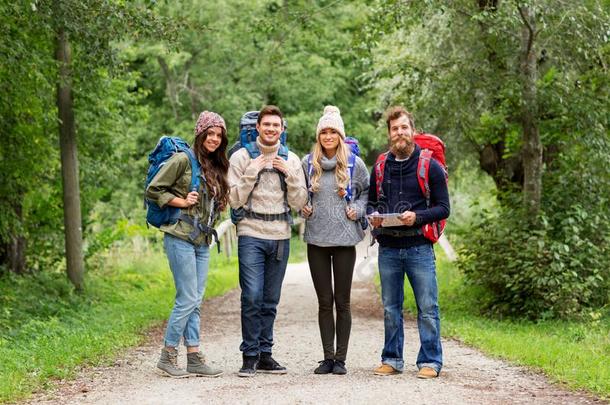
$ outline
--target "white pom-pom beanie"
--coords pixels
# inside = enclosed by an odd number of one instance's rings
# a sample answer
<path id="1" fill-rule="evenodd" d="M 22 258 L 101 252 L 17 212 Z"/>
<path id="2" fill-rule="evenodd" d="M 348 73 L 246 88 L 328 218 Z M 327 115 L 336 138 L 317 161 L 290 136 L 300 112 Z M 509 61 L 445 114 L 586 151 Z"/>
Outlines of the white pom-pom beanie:
<path id="1" fill-rule="evenodd" d="M 320 118 L 317 126 L 316 137 L 317 139 L 319 136 L 321 131 L 326 128 L 331 128 L 336 130 L 344 140 L 345 136 L 344 124 L 340 114 L 340 111 L 338 107 L 329 105 L 324 108 L 323 116 Z"/>

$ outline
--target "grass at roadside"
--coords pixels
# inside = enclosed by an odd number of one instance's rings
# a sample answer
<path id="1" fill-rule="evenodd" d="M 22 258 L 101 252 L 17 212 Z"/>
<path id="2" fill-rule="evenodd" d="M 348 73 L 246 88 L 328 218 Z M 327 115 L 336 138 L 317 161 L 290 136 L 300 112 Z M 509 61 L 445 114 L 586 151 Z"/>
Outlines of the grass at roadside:
<path id="1" fill-rule="evenodd" d="M 26 277 L 8 277 L 0 279 L 0 369 L 0 402 L 11 401 L 26 397 L 32 392 L 48 386 L 53 380 L 72 377 L 79 366 L 110 364 L 118 352 L 142 341 L 144 330 L 167 319 L 175 297 L 173 283 L 165 256 L 160 252 L 147 252 L 146 256 L 135 257 L 122 255 L 98 269 L 91 269 L 86 277 L 87 291 L 79 296 L 73 292 L 64 275 L 50 272 Z M 212 253 L 209 276 L 206 291 L 206 298 L 222 294 L 237 285 L 237 261 L 235 257 L 229 259 Z"/>
<path id="2" fill-rule="evenodd" d="M 571 388 L 581 388 L 604 398 L 610 398 L 610 316 L 587 322 L 567 321 L 553 321 L 533 322 L 489 319 L 476 313 L 476 304 L 463 281 L 463 276 L 444 255 L 441 249 L 437 249 L 438 281 L 443 335 L 454 337 L 491 355 L 505 359 L 515 364 L 524 365 L 543 372 L 552 380 L 565 384 Z M 405 308 L 416 315 L 415 302 L 407 281 L 405 292 Z"/>
<path id="3" fill-rule="evenodd" d="M 290 250 L 289 263 L 299 263 L 307 261 L 307 245 L 301 240 L 300 240 L 298 236 L 292 236 L 290 243 Z"/>

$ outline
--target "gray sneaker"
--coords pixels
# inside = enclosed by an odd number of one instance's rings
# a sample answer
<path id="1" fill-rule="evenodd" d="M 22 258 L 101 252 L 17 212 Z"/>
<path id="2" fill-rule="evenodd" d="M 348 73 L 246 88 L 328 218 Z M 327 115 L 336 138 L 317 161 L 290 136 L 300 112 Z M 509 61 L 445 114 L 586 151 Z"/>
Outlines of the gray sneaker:
<path id="1" fill-rule="evenodd" d="M 216 369 L 206 364 L 204 355 L 199 352 L 193 353 L 187 353 L 187 365 L 186 372 L 193 374 L 200 376 L 209 377 L 217 377 L 223 374 L 223 371 L 219 369 Z"/>
<path id="2" fill-rule="evenodd" d="M 191 374 L 177 367 L 177 362 L 178 350 L 168 350 L 164 347 L 161 352 L 160 358 L 157 364 L 157 368 L 161 371 L 163 375 L 173 378 L 185 378 L 190 376 Z"/>

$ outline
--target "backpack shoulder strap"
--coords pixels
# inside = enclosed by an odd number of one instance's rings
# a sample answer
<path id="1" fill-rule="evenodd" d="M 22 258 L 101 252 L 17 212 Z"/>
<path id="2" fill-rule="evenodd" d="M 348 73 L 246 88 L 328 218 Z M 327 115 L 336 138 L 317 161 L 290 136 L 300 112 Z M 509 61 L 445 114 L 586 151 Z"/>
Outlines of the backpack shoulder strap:
<path id="1" fill-rule="evenodd" d="M 353 174 L 355 169 L 356 159 L 356 155 L 352 152 L 350 152 L 348 156 L 348 182 L 347 186 L 345 199 L 349 202 L 351 202 L 353 197 L 353 183 L 352 185 Z"/>
<path id="2" fill-rule="evenodd" d="M 307 176 L 306 180 L 308 184 L 308 186 L 311 181 L 311 178 L 313 174 L 313 168 L 314 170 L 311 153 L 306 155 L 307 161 Z"/>
<path id="3" fill-rule="evenodd" d="M 385 165 L 389 152 L 385 152 L 380 154 L 377 159 L 374 167 L 375 175 L 375 182 L 377 194 L 378 201 L 382 195 L 382 186 L 384 175 Z"/>
<path id="4" fill-rule="evenodd" d="M 243 145 L 243 146 L 247 151 L 251 159 L 253 159 L 257 158 L 260 154 L 260 152 L 257 146 L 256 147 L 256 142 L 249 142 Z"/>
<path id="5" fill-rule="evenodd" d="M 430 199 L 429 176 L 429 170 L 431 162 L 432 156 L 432 151 L 427 149 L 423 149 L 420 153 L 418 163 L 417 174 L 418 182 L 426 200 L 426 203 L 429 208 L 430 205 Z"/>
<path id="6" fill-rule="evenodd" d="M 278 155 L 284 159 L 284 160 L 288 160 L 289 150 L 287 146 L 283 144 L 280 144 L 280 147 L 278 151 Z"/>
<path id="7" fill-rule="evenodd" d="M 188 148 L 190 149 L 183 150 L 189 158 L 190 163 L 191 167 L 191 181 L 189 191 L 198 191 L 200 187 L 200 182 L 199 178 L 201 173 L 200 165 L 192 149 Z M 204 178 L 205 182 L 205 177 L 201 176 Z"/>
<path id="8" fill-rule="evenodd" d="M 313 198 L 313 193 L 311 185 L 311 178 L 313 174 L 313 168 L 312 157 L 311 153 L 305 156 L 307 163 L 307 169 L 305 179 L 308 192 L 309 200 L 308 202 L 311 202 Z"/>

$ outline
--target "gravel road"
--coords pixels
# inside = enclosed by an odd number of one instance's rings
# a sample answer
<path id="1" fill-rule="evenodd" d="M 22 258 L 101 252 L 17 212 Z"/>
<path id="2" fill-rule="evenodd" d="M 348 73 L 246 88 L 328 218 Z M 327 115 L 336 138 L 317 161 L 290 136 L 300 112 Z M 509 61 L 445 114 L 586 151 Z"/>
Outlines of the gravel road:
<path id="1" fill-rule="evenodd" d="M 405 350 L 406 370 L 402 375 L 382 377 L 373 375 L 372 370 L 379 363 L 383 340 L 383 315 L 378 296 L 370 277 L 375 265 L 365 261 L 358 266 L 352 292 L 353 325 L 347 361 L 348 375 L 313 375 L 313 370 L 323 357 L 317 322 L 317 303 L 307 264 L 291 264 L 288 268 L 275 327 L 274 357 L 290 371 L 285 375 L 258 375 L 252 378 L 239 378 L 236 373 L 241 364 L 240 337 L 239 290 L 203 303 L 202 315 L 202 348 L 209 361 L 225 370 L 225 374 L 217 379 L 193 378 L 174 380 L 155 374 L 155 366 L 162 343 L 162 328 L 151 330 L 145 344 L 122 354 L 113 366 L 82 370 L 75 381 L 62 382 L 51 392 L 35 396 L 28 403 L 45 404 L 175 404 L 228 403 L 280 404 L 309 403 L 339 403 L 490 404 L 599 404 L 604 402 L 581 393 L 570 392 L 550 383 L 543 377 L 530 371 L 487 357 L 455 340 L 443 340 L 445 366 L 440 378 L 432 380 L 416 379 L 415 359 L 418 348 L 417 328 L 413 320 L 406 321 L 405 330 Z M 184 365 L 185 357 L 183 349 L 179 360 Z"/>

